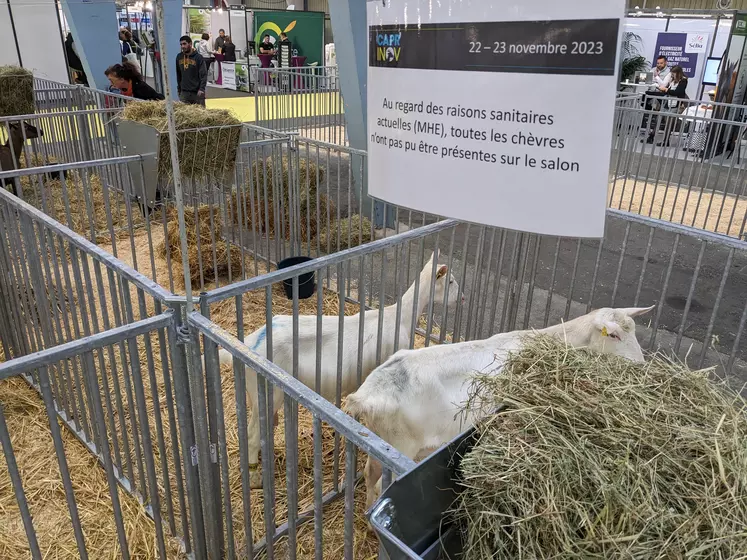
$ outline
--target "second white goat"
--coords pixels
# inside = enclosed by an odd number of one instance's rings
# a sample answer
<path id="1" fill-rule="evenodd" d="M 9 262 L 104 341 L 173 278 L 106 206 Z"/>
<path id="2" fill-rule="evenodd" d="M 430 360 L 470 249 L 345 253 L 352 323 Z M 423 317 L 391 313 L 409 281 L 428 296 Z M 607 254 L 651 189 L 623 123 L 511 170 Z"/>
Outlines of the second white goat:
<path id="1" fill-rule="evenodd" d="M 359 330 L 361 318 L 363 322 L 362 381 L 376 368 L 379 309 L 365 311 L 362 318 L 360 313 L 344 317 L 342 348 L 338 347 L 339 316 L 322 316 L 321 334 L 321 378 L 320 395 L 331 402 L 335 402 L 338 380 L 338 352 L 342 350 L 342 363 L 340 372 L 342 396 L 357 388 Z M 402 297 L 399 321 L 398 349 L 409 348 L 413 313 L 418 320 L 430 302 L 433 271 L 433 255 L 418 277 Z M 316 391 L 317 315 L 300 315 L 298 319 L 298 380 Z M 260 435 L 256 372 L 247 368 L 246 385 L 252 410 L 248 425 L 248 448 L 251 488 L 262 488 L 262 481 L 258 466 Z M 293 373 L 293 316 L 279 315 L 272 318 L 272 362 L 289 373 Z M 464 300 L 457 282 L 444 263 L 435 266 L 434 304 L 442 304 L 446 291 L 448 307 L 454 307 L 459 299 Z M 397 303 L 384 308 L 381 347 L 381 362 L 387 360 L 395 351 L 395 334 L 397 330 Z M 267 324 L 247 336 L 244 341 L 250 349 L 263 357 L 267 357 Z M 283 392 L 275 388 L 273 395 L 274 426 L 277 424 L 277 413 L 283 402 Z M 232 364 L 232 356 L 222 349 L 219 354 L 221 364 Z M 415 298 L 415 286 L 419 285 L 417 302 Z"/>

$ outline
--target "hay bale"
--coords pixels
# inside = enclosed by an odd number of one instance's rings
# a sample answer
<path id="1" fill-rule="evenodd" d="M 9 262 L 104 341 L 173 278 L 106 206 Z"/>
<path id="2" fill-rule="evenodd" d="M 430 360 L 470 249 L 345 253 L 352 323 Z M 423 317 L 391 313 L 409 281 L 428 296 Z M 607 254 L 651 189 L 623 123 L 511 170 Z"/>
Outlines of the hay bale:
<path id="1" fill-rule="evenodd" d="M 4 66 L 0 66 L 0 117 L 31 114 L 35 114 L 33 74 L 26 69 L 15 66 L 8 65 Z"/>
<path id="2" fill-rule="evenodd" d="M 214 179 L 223 179 L 233 172 L 242 129 L 241 122 L 230 111 L 221 109 L 207 109 L 197 105 L 174 103 L 174 114 L 181 172 L 184 177 L 195 180 Z M 168 183 L 172 177 L 172 168 L 165 101 L 152 101 L 126 105 L 121 115 L 122 119 L 148 125 L 159 131 L 159 154 L 158 177 Z"/>
<path id="3" fill-rule="evenodd" d="M 332 220 L 329 228 L 323 226 L 319 234 L 319 242 L 320 246 L 323 250 L 327 248 L 331 251 L 343 250 L 370 242 L 372 238 L 371 230 L 372 226 L 371 222 L 367 217 L 355 214 L 349 217 L 343 218 L 337 221 Z M 338 225 L 339 227 L 339 240 L 338 237 Z"/>
<path id="4" fill-rule="evenodd" d="M 538 336 L 508 360 L 501 375 L 481 374 L 476 379 L 474 406 L 509 405 L 507 411 L 491 416 L 477 426 L 478 442 L 463 458 L 461 468 L 464 487 L 453 512 L 464 528 L 465 560 L 489 558 L 738 558 L 747 550 L 747 419 L 744 400 L 722 383 L 711 381 L 705 372 L 695 372 L 658 356 L 644 364 L 566 347 L 562 342 Z"/>

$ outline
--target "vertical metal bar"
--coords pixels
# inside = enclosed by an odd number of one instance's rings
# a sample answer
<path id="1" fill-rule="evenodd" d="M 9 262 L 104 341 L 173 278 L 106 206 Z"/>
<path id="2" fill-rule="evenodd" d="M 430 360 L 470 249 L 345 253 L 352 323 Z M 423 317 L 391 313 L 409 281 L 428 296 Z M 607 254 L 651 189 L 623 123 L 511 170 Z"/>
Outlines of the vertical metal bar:
<path id="1" fill-rule="evenodd" d="M 712 312 L 703 341 L 701 353 L 697 368 L 703 368 L 704 362 L 708 349 L 711 344 L 711 338 L 717 315 L 731 266 L 735 252 L 733 247 L 729 252 L 724 268 L 719 288 L 713 308 Z"/>
<path id="2" fill-rule="evenodd" d="M 274 477 L 274 425 L 269 422 L 275 411 L 274 400 L 274 389 L 261 372 L 257 371 L 258 397 L 258 411 L 254 412 L 259 414 L 261 458 L 262 463 L 265 533 L 266 550 L 267 560 L 273 560 L 274 554 L 275 510 Z M 267 286 L 265 290 L 266 308 L 266 352 L 268 361 L 272 361 L 273 352 L 272 311 L 272 286 Z"/>
<path id="3" fill-rule="evenodd" d="M 89 351 L 83 357 L 86 366 L 83 371 L 88 372 L 87 381 L 90 387 L 89 391 L 95 397 L 92 399 L 94 420 L 99 424 L 99 438 L 97 443 L 102 455 L 110 494 L 119 544 L 123 558 L 129 558 L 129 553 L 116 480 L 112 463 L 103 410 L 100 398 L 100 390 L 98 386 L 93 352 Z M 159 515 L 158 511 L 154 510 L 154 518 Z M 102 370 L 102 377 L 106 372 Z"/>
<path id="4" fill-rule="evenodd" d="M 21 478 L 16 461 L 2 406 L 0 403 L 0 446 L 3 450 L 10 478 L 28 541 L 29 549 L 34 560 L 43 560 L 34 528 L 32 519 L 25 496 Z M 57 421 L 56 417 L 49 422 Z"/>
<path id="5" fill-rule="evenodd" d="M 207 558 L 207 550 L 204 518 L 200 490 L 200 475 L 198 469 L 198 456 L 194 427 L 196 422 L 193 416 L 193 412 L 190 381 L 187 366 L 188 355 L 185 350 L 185 346 L 190 339 L 188 330 L 182 326 L 182 308 L 178 305 L 174 305 L 174 323 L 167 330 L 171 352 L 173 367 L 177 414 L 184 472 L 189 499 L 190 517 L 192 529 L 193 545 L 196 560 L 203 560 Z M 185 532 L 185 541 L 189 542 L 189 534 Z M 179 460 L 177 455 L 174 460 Z"/>
<path id="6" fill-rule="evenodd" d="M 660 296 L 660 301 L 664 301 L 666 296 L 667 291 L 680 239 L 680 233 L 676 234 L 664 282 Z M 656 337 L 658 332 L 658 328 L 664 306 L 659 304 L 655 319 L 652 327 L 652 331 L 649 343 L 649 348 L 653 350 Z"/>
<path id="7" fill-rule="evenodd" d="M 210 465 L 209 470 L 206 474 L 213 497 L 213 509 L 209 510 L 214 518 L 215 527 L 217 531 L 215 537 L 218 541 L 218 547 L 223 555 L 225 546 L 223 528 L 223 514 L 221 506 L 221 474 L 218 462 L 218 449 L 221 444 L 219 431 L 221 431 L 223 407 L 220 383 L 220 375 L 217 345 L 205 335 L 203 339 L 205 368 L 205 378 L 207 401 L 207 412 L 210 453 Z M 209 319 L 210 315 L 209 305 L 202 292 L 200 303 L 200 311 L 202 315 Z M 233 540 L 232 532 L 229 536 L 229 554 L 236 551 L 231 551 Z M 221 454 L 225 456 L 222 449 Z M 231 522 L 227 519 L 227 524 Z"/>
<path id="8" fill-rule="evenodd" d="M 321 419 L 315 414 L 313 417 L 313 450 L 314 496 L 314 532 L 315 554 L 315 560 L 323 560 L 323 469 L 322 452 L 323 454 L 322 440 L 323 436 Z"/>
<path id="9" fill-rule="evenodd" d="M 81 560 L 88 560 L 87 552 L 72 484 L 59 425 L 50 386 L 46 367 L 41 367 L 39 371 L 39 382 L 48 418 L 61 476 L 78 550 Z M 124 547 L 123 551 L 128 550 Z"/>
<path id="10" fill-rule="evenodd" d="M 341 407 L 342 393 L 343 358 L 344 348 L 344 330 L 345 308 L 345 296 L 344 292 L 345 280 L 344 269 L 342 263 L 337 263 L 338 312 L 338 327 L 336 379 L 335 405 Z M 339 488 L 339 464 L 340 436 L 336 431 L 334 442 L 333 477 L 333 487 L 336 492 Z"/>
<path id="11" fill-rule="evenodd" d="M 354 544 L 354 498 L 356 474 L 355 469 L 355 461 L 356 449 L 354 445 L 350 440 L 346 440 L 346 460 L 345 483 L 345 503 L 344 526 L 344 558 L 347 560 L 353 560 Z"/>
<path id="12" fill-rule="evenodd" d="M 682 317 L 678 331 L 674 351 L 677 354 L 679 351 L 685 327 L 691 304 L 701 267 L 702 261 L 707 244 L 707 242 L 703 240 L 701 243 L 701 247 L 696 264 L 686 302 L 685 309 L 683 310 Z"/>

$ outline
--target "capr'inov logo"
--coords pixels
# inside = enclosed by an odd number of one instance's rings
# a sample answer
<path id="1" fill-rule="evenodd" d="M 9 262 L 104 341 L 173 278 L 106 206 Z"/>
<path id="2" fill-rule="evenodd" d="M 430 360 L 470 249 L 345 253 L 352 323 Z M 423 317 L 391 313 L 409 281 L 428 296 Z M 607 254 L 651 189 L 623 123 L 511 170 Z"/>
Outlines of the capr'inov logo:
<path id="1" fill-rule="evenodd" d="M 376 61 L 388 65 L 396 65 L 400 58 L 402 49 L 401 44 L 401 40 L 402 34 L 398 32 L 396 33 L 376 33 Z"/>

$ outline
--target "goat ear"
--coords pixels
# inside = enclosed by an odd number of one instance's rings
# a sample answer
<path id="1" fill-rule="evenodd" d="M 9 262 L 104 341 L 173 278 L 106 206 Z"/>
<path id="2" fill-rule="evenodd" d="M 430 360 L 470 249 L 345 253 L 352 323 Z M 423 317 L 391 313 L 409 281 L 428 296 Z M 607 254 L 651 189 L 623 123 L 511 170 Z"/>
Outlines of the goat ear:
<path id="1" fill-rule="evenodd" d="M 625 314 L 630 318 L 634 318 L 638 316 L 644 315 L 650 312 L 656 308 L 656 305 L 644 308 L 623 308 L 618 310 Z"/>
<path id="2" fill-rule="evenodd" d="M 442 265 L 438 268 L 437 272 L 436 279 L 440 279 L 445 276 L 448 272 L 448 268 L 446 265 Z"/>
<path id="3" fill-rule="evenodd" d="M 621 332 L 621 327 L 617 323 L 609 321 L 605 321 L 597 324 L 597 326 L 600 330 L 602 337 L 610 337 L 619 339 Z"/>

